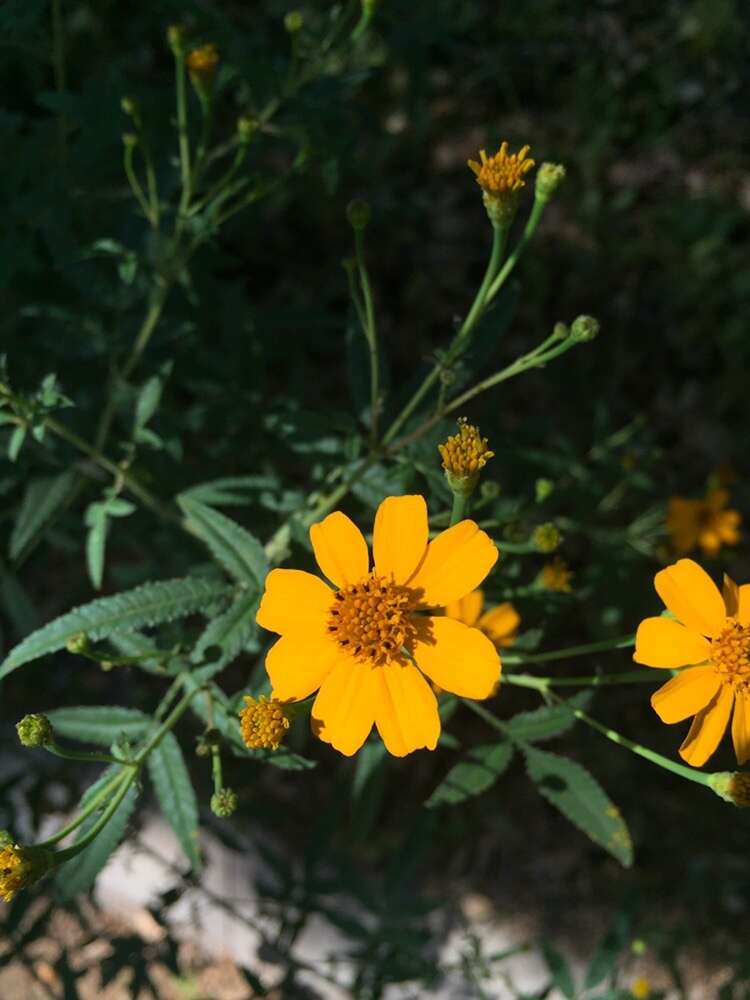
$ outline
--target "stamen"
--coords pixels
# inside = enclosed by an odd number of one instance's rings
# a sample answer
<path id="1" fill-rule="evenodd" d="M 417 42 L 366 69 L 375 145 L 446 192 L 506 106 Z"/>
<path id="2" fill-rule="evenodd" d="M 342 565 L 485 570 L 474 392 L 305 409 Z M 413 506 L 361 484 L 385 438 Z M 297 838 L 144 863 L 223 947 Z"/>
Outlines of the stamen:
<path id="1" fill-rule="evenodd" d="M 389 662 L 402 646 L 413 638 L 415 630 L 409 616 L 414 604 L 413 594 L 407 589 L 371 573 L 368 578 L 339 590 L 335 596 L 336 605 L 330 608 L 329 632 L 336 631 L 335 640 L 359 659 L 379 665 Z"/>

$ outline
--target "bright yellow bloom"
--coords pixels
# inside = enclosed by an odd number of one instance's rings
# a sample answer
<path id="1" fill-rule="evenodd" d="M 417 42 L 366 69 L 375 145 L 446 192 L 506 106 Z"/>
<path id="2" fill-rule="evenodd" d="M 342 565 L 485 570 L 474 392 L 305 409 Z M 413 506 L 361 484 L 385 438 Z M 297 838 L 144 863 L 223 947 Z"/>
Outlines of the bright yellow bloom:
<path id="1" fill-rule="evenodd" d="M 427 508 L 423 496 L 386 497 L 378 509 L 374 523 L 372 569 L 365 537 L 347 516 L 337 511 L 312 527 L 309 534 L 318 565 L 332 586 L 307 572 L 275 568 L 268 576 L 257 620 L 262 627 L 282 635 L 267 654 L 266 665 L 275 697 L 283 702 L 303 700 L 318 690 L 311 714 L 313 732 L 348 757 L 360 748 L 375 725 L 389 752 L 400 757 L 422 747 L 434 750 L 441 730 L 436 698 L 424 676 L 442 688 L 467 698 L 484 699 L 491 694 L 502 670 L 497 652 L 491 641 L 478 630 L 443 616 L 422 613 L 442 608 L 468 594 L 482 582 L 497 560 L 498 551 L 491 539 L 471 520 L 460 521 L 429 542 Z"/>
<path id="2" fill-rule="evenodd" d="M 213 80 L 220 57 L 218 48 L 215 44 L 211 43 L 202 46 L 191 51 L 187 57 L 186 64 L 191 78 L 195 83 L 210 84 Z"/>
<path id="3" fill-rule="evenodd" d="M 630 986 L 630 992 L 634 1000 L 647 1000 L 651 995 L 651 985 L 649 980 L 644 977 L 637 977 Z"/>
<path id="4" fill-rule="evenodd" d="M 438 449 L 443 460 L 443 469 L 455 477 L 466 478 L 476 475 L 495 454 L 489 448 L 487 438 L 481 438 L 478 427 L 468 423 L 467 417 L 458 418 L 459 429 L 458 433 L 449 437 L 443 444 L 438 445 Z"/>
<path id="5" fill-rule="evenodd" d="M 262 696 L 257 700 L 250 696 L 245 696 L 244 701 L 246 706 L 240 713 L 240 722 L 243 741 L 250 749 L 266 749 L 277 750 L 289 729 L 290 723 L 283 706 L 276 698 L 272 699 Z"/>
<path id="6" fill-rule="evenodd" d="M 742 519 L 738 511 L 726 508 L 729 501 L 729 492 L 723 489 L 710 489 L 703 500 L 693 500 L 675 496 L 668 501 L 667 528 L 672 538 L 675 551 L 679 555 L 687 553 L 699 546 L 705 554 L 712 556 L 718 553 L 722 545 L 737 545 L 740 539 L 739 525 Z"/>
<path id="7" fill-rule="evenodd" d="M 56 852 L 39 847 L 21 847 L 5 839 L 0 845 L 0 896 L 6 903 L 10 903 L 18 892 L 34 883 L 55 866 Z"/>
<path id="8" fill-rule="evenodd" d="M 480 162 L 469 160 L 468 165 L 475 174 L 478 184 L 482 187 L 484 203 L 490 218 L 495 224 L 507 224 L 515 213 L 520 192 L 526 184 L 524 177 L 535 165 L 535 160 L 526 158 L 531 147 L 525 145 L 516 153 L 508 155 L 508 142 L 503 142 L 499 150 L 495 155 L 488 157 L 484 149 L 480 150 Z"/>
<path id="9" fill-rule="evenodd" d="M 688 734 L 680 749 L 680 755 L 692 766 L 702 766 L 715 751 L 728 725 L 733 708 L 732 735 L 737 761 L 743 765 L 750 757 L 750 585 L 738 586 L 725 576 L 723 596 L 705 571 L 692 560 L 683 559 L 657 573 L 654 581 L 657 592 L 675 619 L 663 617 L 646 618 L 638 627 L 634 661 L 648 666 L 671 669 L 686 667 L 652 695 L 651 704 L 663 722 L 673 724 L 695 716 Z"/>
<path id="10" fill-rule="evenodd" d="M 482 590 L 478 589 L 446 606 L 445 613 L 448 617 L 459 621 L 470 627 L 476 627 L 482 632 L 499 648 L 510 647 L 515 641 L 521 618 L 512 603 L 504 602 L 483 613 L 484 597 Z"/>
<path id="11" fill-rule="evenodd" d="M 573 572 L 564 560 L 558 556 L 545 564 L 538 578 L 538 583 L 545 589 L 552 591 L 568 593 L 572 590 L 571 583 L 573 576 Z"/>

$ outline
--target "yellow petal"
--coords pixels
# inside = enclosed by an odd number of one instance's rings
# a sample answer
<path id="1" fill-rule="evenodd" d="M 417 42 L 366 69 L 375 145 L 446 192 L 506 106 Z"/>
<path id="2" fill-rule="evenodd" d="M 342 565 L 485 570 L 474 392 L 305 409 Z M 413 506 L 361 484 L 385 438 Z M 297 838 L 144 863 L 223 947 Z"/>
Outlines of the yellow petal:
<path id="1" fill-rule="evenodd" d="M 501 646 L 510 645 L 513 637 L 520 624 L 520 616 L 511 602 L 505 602 L 486 612 L 478 622 L 478 628 L 494 643 Z"/>
<path id="2" fill-rule="evenodd" d="M 317 563 L 325 576 L 338 588 L 354 583 L 367 576 L 369 569 L 369 556 L 367 544 L 361 532 L 351 519 L 341 512 L 337 511 L 329 515 L 324 520 L 310 527 L 310 537 Z"/>
<path id="3" fill-rule="evenodd" d="M 477 624 L 483 604 L 483 592 L 477 589 L 458 600 L 452 602 L 446 606 L 445 611 L 446 616 L 462 622 L 471 627 Z"/>
<path id="4" fill-rule="evenodd" d="M 443 607 L 464 596 L 479 586 L 498 559 L 498 550 L 487 534 L 479 528 L 474 521 L 464 520 L 442 532 L 429 545 L 423 562 L 415 574 L 408 582 L 410 588 L 422 591 L 421 603 L 429 607 Z"/>
<path id="5" fill-rule="evenodd" d="M 320 632 L 324 629 L 334 597 L 329 587 L 320 579 L 304 571 L 288 569 L 273 569 L 266 578 L 264 594 L 256 618 L 257 623 L 270 631 L 281 633 L 308 630 Z"/>
<path id="6" fill-rule="evenodd" d="M 323 682 L 313 705 L 311 715 L 312 731 L 322 740 L 330 744 L 344 755 L 351 756 L 362 746 L 370 732 L 374 721 L 375 695 L 374 672 L 378 669 L 349 657 L 338 660 Z"/>
<path id="7" fill-rule="evenodd" d="M 732 736 L 736 757 L 739 765 L 744 765 L 750 758 L 750 696 L 744 691 L 738 691 L 735 700 L 732 728 Z"/>
<path id="8" fill-rule="evenodd" d="M 402 584 L 413 574 L 424 557 L 428 541 L 428 525 L 427 508 L 424 498 L 418 495 L 391 496 L 382 501 L 376 513 L 373 536 L 373 551 L 376 574 L 393 578 L 394 582 Z"/>
<path id="9" fill-rule="evenodd" d="M 687 628 L 676 621 L 662 617 L 652 617 L 641 621 L 636 634 L 636 644 L 633 658 L 636 662 L 649 666 L 663 668 L 675 668 L 704 662 L 710 658 L 711 646 L 704 636 Z"/>
<path id="10" fill-rule="evenodd" d="M 484 699 L 491 695 L 500 676 L 501 668 L 500 658 L 495 647 L 489 639 L 479 631 L 447 617 L 428 617 L 414 620 L 417 628 L 417 640 L 414 646 L 413 655 L 419 669 L 442 689 L 467 698 Z"/>
<path id="11" fill-rule="evenodd" d="M 324 679 L 344 655 L 336 643 L 325 634 L 317 634 L 312 631 L 287 633 L 273 645 L 267 654 L 265 664 L 273 689 L 272 696 L 282 701 L 292 700 L 297 701 L 306 698 L 320 687 Z"/>
<path id="12" fill-rule="evenodd" d="M 682 758 L 690 765 L 696 767 L 702 766 L 715 751 L 719 744 L 728 724 L 734 698 L 733 689 L 728 685 L 723 685 L 719 693 L 706 708 L 696 715 L 689 732 L 679 751 Z"/>
<path id="13" fill-rule="evenodd" d="M 738 604 L 735 616 L 740 623 L 744 625 L 750 625 L 750 584 L 744 584 L 738 587 Z"/>
<path id="14" fill-rule="evenodd" d="M 654 581 L 657 592 L 667 607 L 677 619 L 690 629 L 698 632 L 703 635 L 714 636 L 722 627 L 726 618 L 724 603 L 716 586 L 706 572 L 694 560 L 683 559 L 657 573 Z"/>
<path id="15" fill-rule="evenodd" d="M 682 671 L 656 691 L 651 698 L 651 704 L 662 721 L 668 724 L 679 722 L 699 712 L 709 704 L 717 693 L 721 683 L 719 676 L 712 667 L 696 667 Z"/>
<path id="16" fill-rule="evenodd" d="M 736 583 L 725 573 L 723 579 L 722 596 L 724 601 L 727 616 L 736 617 L 739 605 L 739 589 Z"/>
<path id="17" fill-rule="evenodd" d="M 393 661 L 374 671 L 377 692 L 375 718 L 377 728 L 388 752 L 395 756 L 403 756 L 419 748 L 434 749 L 440 734 L 440 721 L 435 694 L 413 664 Z"/>

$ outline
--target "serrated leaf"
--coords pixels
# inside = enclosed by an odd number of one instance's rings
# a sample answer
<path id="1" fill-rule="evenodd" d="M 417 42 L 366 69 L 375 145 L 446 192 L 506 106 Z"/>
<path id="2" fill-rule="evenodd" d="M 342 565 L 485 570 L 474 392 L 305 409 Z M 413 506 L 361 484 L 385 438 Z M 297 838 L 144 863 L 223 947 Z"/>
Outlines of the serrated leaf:
<path id="1" fill-rule="evenodd" d="M 61 866 L 55 878 L 63 900 L 68 901 L 78 894 L 89 889 L 115 849 L 121 841 L 137 800 L 138 792 L 137 782 L 133 782 L 111 818 L 92 843 L 80 853 Z M 116 773 L 116 769 L 108 769 L 101 778 L 90 787 L 81 799 L 81 806 L 85 805 L 112 777 Z M 96 812 L 82 824 L 76 839 L 80 840 L 99 818 Z"/>
<path id="2" fill-rule="evenodd" d="M 632 864 L 633 852 L 631 837 L 621 814 L 591 774 L 578 763 L 556 754 L 540 750 L 532 746 L 528 746 L 524 748 L 528 773 L 542 795 L 562 812 L 570 821 L 611 854 L 627 868 Z"/>
<path id="3" fill-rule="evenodd" d="M 144 584 L 132 590 L 90 602 L 54 620 L 31 634 L 13 649 L 0 667 L 0 679 L 27 662 L 63 648 L 70 637 L 79 632 L 86 632 L 92 640 L 100 640 L 117 631 L 128 631 L 167 622 L 203 610 L 209 605 L 231 594 L 231 587 L 221 582 L 189 577 Z"/>
<path id="4" fill-rule="evenodd" d="M 240 595 L 222 614 L 212 618 L 196 643 L 193 655 L 194 662 L 199 663 L 211 647 L 218 646 L 221 650 L 221 656 L 195 672 L 204 679 L 212 677 L 230 663 L 246 648 L 257 632 L 255 617 L 259 601 L 257 594 L 245 594 Z"/>
<path id="5" fill-rule="evenodd" d="M 255 590 L 260 590 L 268 570 L 268 562 L 262 545 L 249 531 L 225 515 L 202 503 L 183 496 L 177 499 L 194 531 L 205 543 L 213 555 L 237 581 L 250 586 Z"/>
<path id="6" fill-rule="evenodd" d="M 511 737 L 522 742 L 533 742 L 549 739 L 563 734 L 573 726 L 576 720 L 570 708 L 585 710 L 593 698 L 593 691 L 583 691 L 568 700 L 566 704 L 543 706 L 535 710 L 516 714 L 507 724 Z"/>
<path id="7" fill-rule="evenodd" d="M 147 762 L 150 775 L 155 788 L 160 806 L 177 837 L 190 862 L 194 872 L 199 872 L 201 865 L 198 836 L 198 809 L 194 789 L 179 744 L 172 733 L 168 733 L 159 745 L 149 754 Z"/>
<path id="8" fill-rule="evenodd" d="M 135 709 L 116 706 L 79 706 L 52 710 L 46 713 L 57 735 L 70 739 L 110 746 L 123 734 L 130 739 L 137 739 L 145 733 L 152 721 L 150 717 Z"/>
<path id="9" fill-rule="evenodd" d="M 478 746 L 471 749 L 464 760 L 454 766 L 433 792 L 425 804 L 429 808 L 461 802 L 470 797 L 478 795 L 490 788 L 510 764 L 514 750 L 513 745 L 506 740 L 498 743 Z"/>
<path id="10" fill-rule="evenodd" d="M 69 495 L 75 480 L 74 474 L 69 471 L 55 477 L 46 477 L 33 480 L 27 486 L 9 542 L 9 557 L 14 560 L 31 544 L 65 502 Z"/>
<path id="11" fill-rule="evenodd" d="M 276 477 L 267 475 L 253 475 L 240 477 L 225 477 L 196 485 L 181 493 L 180 497 L 214 506 L 247 505 L 249 493 L 261 490 L 276 490 L 280 487 Z"/>

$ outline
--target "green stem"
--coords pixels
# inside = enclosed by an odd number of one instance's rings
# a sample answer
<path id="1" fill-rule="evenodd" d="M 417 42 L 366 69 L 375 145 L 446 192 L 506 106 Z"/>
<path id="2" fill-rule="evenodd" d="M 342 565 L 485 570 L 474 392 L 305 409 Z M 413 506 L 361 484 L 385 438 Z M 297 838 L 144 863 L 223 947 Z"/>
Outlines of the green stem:
<path id="1" fill-rule="evenodd" d="M 189 707 L 195 695 L 204 688 L 199 686 L 185 694 L 159 728 L 135 757 L 133 764 L 139 767 L 151 752 L 157 747 L 176 724 Z"/>
<path id="2" fill-rule="evenodd" d="M 597 642 L 573 646 L 557 650 L 533 654 L 511 654 L 503 657 L 503 662 L 508 665 L 547 662 L 611 650 L 628 648 L 634 645 L 635 639 L 633 634 Z"/>
<path id="3" fill-rule="evenodd" d="M 551 687 L 561 687 L 578 686 L 595 687 L 639 683 L 656 683 L 663 679 L 652 670 L 640 670 L 608 675 L 594 675 L 558 678 L 554 677 L 539 677 L 525 674 L 503 673 L 502 682 L 511 685 L 536 689 L 545 692 Z M 503 656 L 503 663 L 507 662 Z"/>
<path id="4" fill-rule="evenodd" d="M 506 260 L 494 281 L 490 285 L 487 296 L 487 303 L 492 301 L 511 273 L 537 228 L 545 209 L 547 202 L 536 196 L 533 205 L 523 232 L 518 242 Z"/>
<path id="5" fill-rule="evenodd" d="M 468 503 L 468 497 L 458 493 L 453 493 L 453 499 L 449 527 L 451 527 L 463 520 L 466 514 Z"/>
<path id="6" fill-rule="evenodd" d="M 181 196 L 179 206 L 179 215 L 183 216 L 189 205 L 191 196 L 191 177 L 190 150 L 187 123 L 187 108 L 185 75 L 185 55 L 183 51 L 175 52 L 176 101 L 181 180 Z"/>
<path id="7" fill-rule="evenodd" d="M 98 809 L 102 801 L 110 795 L 114 787 L 123 779 L 123 772 L 121 771 L 114 775 L 102 787 L 70 822 L 60 829 L 51 837 L 35 846 L 45 847 L 53 845 L 63 839 L 74 830 L 90 815 Z"/>
<path id="8" fill-rule="evenodd" d="M 135 146 L 127 142 L 123 148 L 123 162 L 124 170 L 132 191 L 141 208 L 144 215 L 151 225 L 155 225 L 151 212 L 151 208 L 135 171 L 133 162 Z"/>
<path id="9" fill-rule="evenodd" d="M 493 226 L 493 241 L 489 260 L 483 279 L 473 303 L 465 319 L 456 336 L 454 344 L 461 342 L 466 338 L 473 328 L 489 301 L 489 291 L 492 282 L 498 270 L 507 234 L 507 226 Z"/>
<path id="10" fill-rule="evenodd" d="M 379 363 L 377 330 L 371 286 L 364 253 L 364 237 L 363 230 L 355 227 L 355 251 L 364 306 L 364 318 L 363 331 L 369 347 L 370 375 L 371 424 L 370 443 L 372 448 L 376 448 L 378 437 L 378 423 L 380 403 L 379 396 Z"/>
<path id="11" fill-rule="evenodd" d="M 112 817 L 121 803 L 139 772 L 138 768 L 134 766 L 124 770 L 119 777 L 119 787 L 115 785 L 117 789 L 99 819 L 83 837 L 72 846 L 58 853 L 57 858 L 58 864 L 76 856 L 94 840 Z"/>
<path id="12" fill-rule="evenodd" d="M 154 717 L 157 722 L 161 720 L 176 696 L 181 686 L 185 683 L 185 674 L 180 674 L 174 680 L 166 692 L 154 713 Z"/>
<path id="13" fill-rule="evenodd" d="M 105 753 L 82 751 L 77 751 L 61 747 L 55 742 L 45 744 L 45 749 L 54 755 L 64 759 L 93 763 L 101 762 L 111 764 L 127 766 L 130 762 Z"/>
<path id="14" fill-rule="evenodd" d="M 461 700 L 464 704 L 467 707 L 486 722 L 493 728 L 507 737 L 510 731 L 507 724 L 496 718 L 496 716 L 479 703 L 469 699 L 462 698 Z"/>

